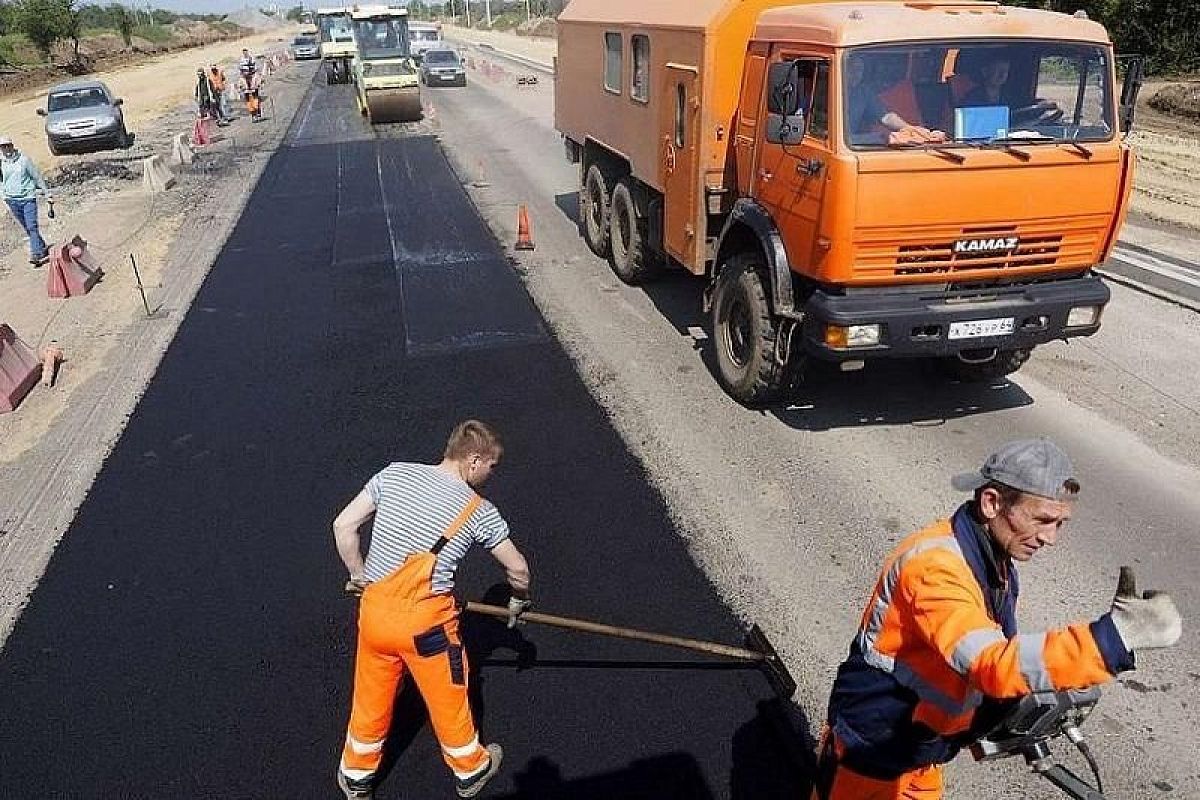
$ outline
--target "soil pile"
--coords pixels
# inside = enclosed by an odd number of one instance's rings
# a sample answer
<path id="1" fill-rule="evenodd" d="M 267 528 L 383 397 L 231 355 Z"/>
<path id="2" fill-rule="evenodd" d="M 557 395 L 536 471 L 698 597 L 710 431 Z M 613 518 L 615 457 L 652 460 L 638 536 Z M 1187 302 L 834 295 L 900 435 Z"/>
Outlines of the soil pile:
<path id="1" fill-rule="evenodd" d="M 1151 107 L 1159 112 L 1200 122 L 1200 80 L 1183 83 L 1173 84 L 1164 87 L 1155 93 L 1148 102 Z"/>

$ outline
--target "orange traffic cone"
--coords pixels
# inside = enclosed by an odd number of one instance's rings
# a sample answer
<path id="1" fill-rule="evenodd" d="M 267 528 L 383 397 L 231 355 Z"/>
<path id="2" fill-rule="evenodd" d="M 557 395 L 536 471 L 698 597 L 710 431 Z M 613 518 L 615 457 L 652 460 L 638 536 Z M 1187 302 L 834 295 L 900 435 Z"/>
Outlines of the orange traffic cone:
<path id="1" fill-rule="evenodd" d="M 63 360 L 64 353 L 62 349 L 56 345 L 51 344 L 44 348 L 42 352 L 42 384 L 48 387 L 52 387 L 55 382 L 59 366 Z"/>
<path id="2" fill-rule="evenodd" d="M 532 238 L 531 225 L 525 203 L 519 206 L 517 236 L 517 241 L 515 245 L 515 249 L 521 251 L 531 251 L 535 249 L 535 245 Z"/>

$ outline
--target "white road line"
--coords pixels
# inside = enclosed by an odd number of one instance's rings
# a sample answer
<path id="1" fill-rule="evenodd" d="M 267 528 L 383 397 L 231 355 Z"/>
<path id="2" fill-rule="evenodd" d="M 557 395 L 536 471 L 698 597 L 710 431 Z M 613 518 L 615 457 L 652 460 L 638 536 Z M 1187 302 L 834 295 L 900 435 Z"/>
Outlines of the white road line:
<path id="1" fill-rule="evenodd" d="M 1128 250 L 1118 246 L 1113 252 L 1113 256 L 1118 260 L 1135 267 L 1192 287 L 1200 288 L 1200 272 L 1190 270 L 1148 255 Z"/>

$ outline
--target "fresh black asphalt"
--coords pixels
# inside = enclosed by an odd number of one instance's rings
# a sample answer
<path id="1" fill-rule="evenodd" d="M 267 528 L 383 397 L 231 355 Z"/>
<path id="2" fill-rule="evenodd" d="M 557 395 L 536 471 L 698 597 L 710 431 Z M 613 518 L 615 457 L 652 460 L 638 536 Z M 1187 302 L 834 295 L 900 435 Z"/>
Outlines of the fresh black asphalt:
<path id="1" fill-rule="evenodd" d="M 376 136 L 356 120 L 349 88 L 316 86 L 273 160 L 0 656 L 0 796 L 15 798 L 337 798 L 332 779 L 348 716 L 356 607 L 340 592 L 345 576 L 332 544 L 330 519 L 375 471 L 391 460 L 436 460 L 450 427 L 467 416 L 489 420 L 505 435 L 507 454 L 487 493 L 505 514 L 533 567 L 540 610 L 736 643 L 741 631 L 685 550 L 660 496 L 584 386 L 451 171 L 435 139 L 417 129 Z M 771 723 L 771 692 L 759 673 L 660 648 L 528 626 L 513 634 L 494 621 L 468 617 L 465 628 L 483 737 L 506 746 L 505 770 L 482 796 L 496 798 L 780 799 L 801 797 L 799 780 Z M 400 696 L 380 798 L 452 798 L 452 784 L 413 692 Z M 466 597 L 492 596 L 502 574 L 486 555 L 476 552 L 460 572 L 460 588 Z"/>

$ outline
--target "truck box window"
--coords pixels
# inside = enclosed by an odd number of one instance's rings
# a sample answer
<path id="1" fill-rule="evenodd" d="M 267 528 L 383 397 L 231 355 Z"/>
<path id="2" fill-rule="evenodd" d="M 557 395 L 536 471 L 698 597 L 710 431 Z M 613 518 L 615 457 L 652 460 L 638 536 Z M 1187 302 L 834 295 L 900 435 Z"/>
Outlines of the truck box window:
<path id="1" fill-rule="evenodd" d="M 650 43 L 648 36 L 636 34 L 631 37 L 632 61 L 632 71 L 631 98 L 643 102 L 649 102 L 650 59 Z"/>
<path id="2" fill-rule="evenodd" d="M 623 46 L 621 34 L 610 32 L 605 34 L 605 58 L 604 81 L 605 88 L 610 92 L 620 93 L 621 89 Z"/>

